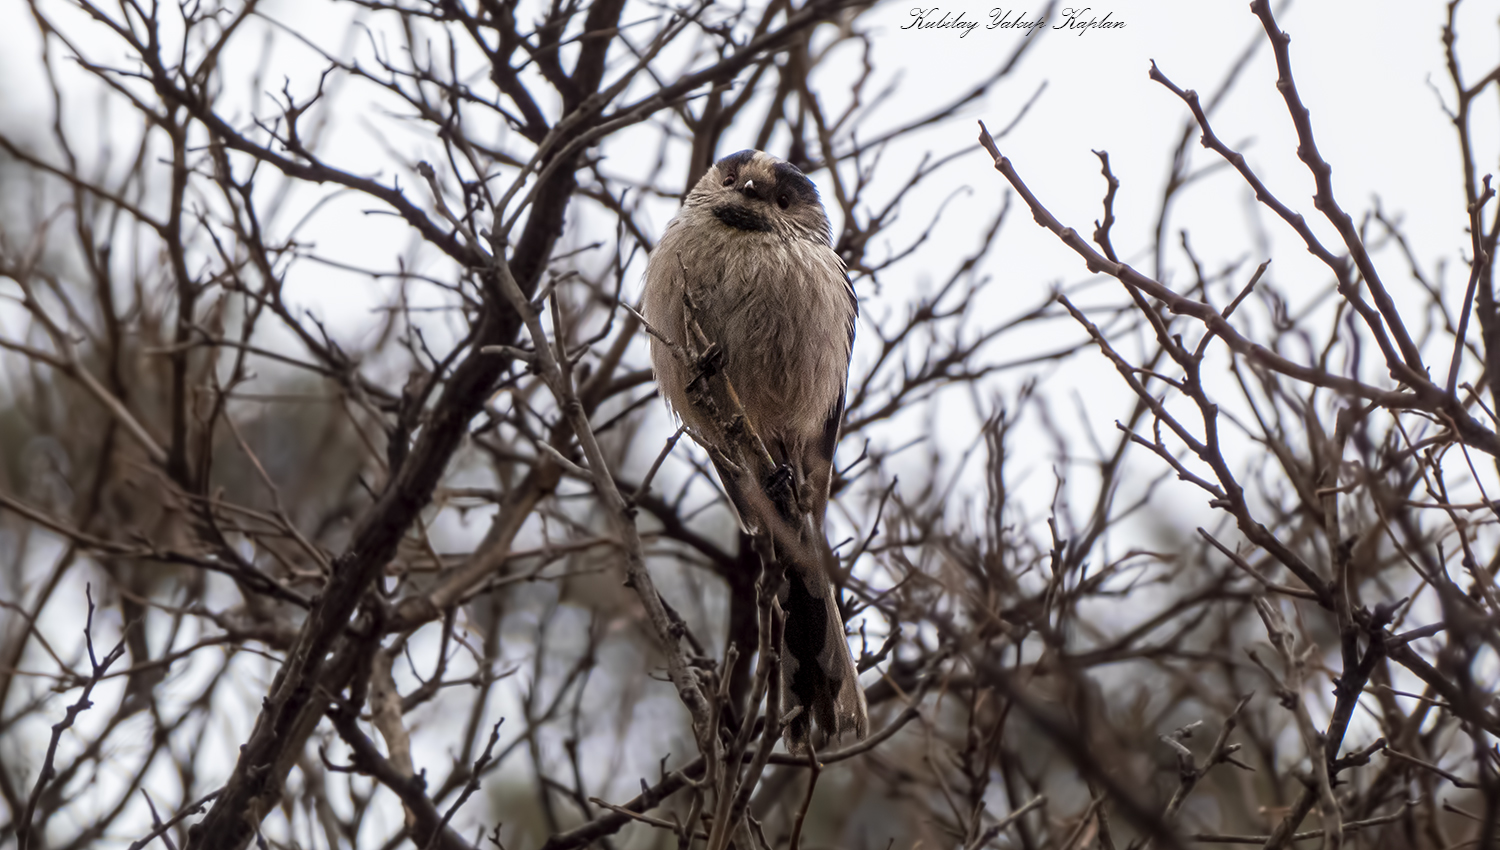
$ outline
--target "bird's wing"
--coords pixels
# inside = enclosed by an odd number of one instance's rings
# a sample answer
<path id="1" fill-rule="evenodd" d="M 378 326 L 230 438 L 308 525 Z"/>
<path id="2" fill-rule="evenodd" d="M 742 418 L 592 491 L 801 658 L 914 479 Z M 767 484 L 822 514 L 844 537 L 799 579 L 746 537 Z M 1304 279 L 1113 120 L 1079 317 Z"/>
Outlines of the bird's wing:
<path id="1" fill-rule="evenodd" d="M 834 406 L 829 412 L 820 443 L 821 456 L 831 464 L 834 455 L 843 418 L 847 390 L 841 390 Z M 850 305 L 846 328 L 845 373 L 852 356 L 852 348 L 855 336 L 859 308 L 856 294 L 851 279 L 844 273 L 843 278 L 845 289 Z"/>

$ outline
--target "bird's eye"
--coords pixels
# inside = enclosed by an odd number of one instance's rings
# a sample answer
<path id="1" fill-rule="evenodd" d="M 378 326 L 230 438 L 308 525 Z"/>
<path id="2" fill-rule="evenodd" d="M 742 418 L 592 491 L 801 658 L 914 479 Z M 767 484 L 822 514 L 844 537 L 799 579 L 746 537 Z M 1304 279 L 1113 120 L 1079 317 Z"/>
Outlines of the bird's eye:
<path id="1" fill-rule="evenodd" d="M 780 208 L 784 210 L 790 206 L 790 197 L 786 194 L 780 194 L 777 199 L 777 203 Z"/>
<path id="2" fill-rule="evenodd" d="M 723 181 L 722 185 L 726 187 L 732 187 L 736 181 L 735 175 L 731 173 L 727 175 Z"/>

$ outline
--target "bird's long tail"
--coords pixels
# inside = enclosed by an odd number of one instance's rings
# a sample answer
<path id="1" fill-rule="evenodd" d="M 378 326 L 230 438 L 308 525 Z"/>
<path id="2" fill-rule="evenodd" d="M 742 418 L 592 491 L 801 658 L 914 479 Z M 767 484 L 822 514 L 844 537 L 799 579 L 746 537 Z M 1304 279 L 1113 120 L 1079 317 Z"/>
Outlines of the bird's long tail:
<path id="1" fill-rule="evenodd" d="M 786 728 L 785 739 L 789 750 L 794 753 L 805 752 L 813 718 L 826 733 L 833 737 L 852 732 L 859 739 L 868 733 L 867 707 L 854 660 L 846 639 L 837 599 L 837 591 L 829 581 L 824 565 L 790 565 L 786 571 L 786 595 L 783 603 L 786 614 L 785 641 L 787 657 L 782 666 L 786 691 L 803 710 Z"/>
<path id="2" fill-rule="evenodd" d="M 780 597 L 785 615 L 785 654 L 781 666 L 787 699 L 782 715 L 798 706 L 803 709 L 786 727 L 785 740 L 791 753 L 806 753 L 813 719 L 830 738 L 849 733 L 863 739 L 868 732 L 868 712 L 855 661 L 846 638 L 838 601 L 838 590 L 830 580 L 839 563 L 822 534 L 822 510 L 811 511 L 805 519 L 797 517 L 783 505 L 774 505 L 769 494 L 744 492 L 735 476 L 715 461 L 719 477 L 742 524 L 747 530 L 762 523 L 746 521 L 752 517 L 767 518 L 781 512 L 782 532 L 772 535 L 777 558 L 786 576 Z M 817 507 L 826 506 L 826 494 Z"/>

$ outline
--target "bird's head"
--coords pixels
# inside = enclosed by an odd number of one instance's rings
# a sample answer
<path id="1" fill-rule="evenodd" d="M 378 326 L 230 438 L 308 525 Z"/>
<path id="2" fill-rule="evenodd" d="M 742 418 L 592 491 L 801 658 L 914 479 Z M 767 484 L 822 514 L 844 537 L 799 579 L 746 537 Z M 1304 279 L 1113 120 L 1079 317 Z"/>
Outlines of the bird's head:
<path id="1" fill-rule="evenodd" d="M 805 239 L 831 244 L 831 232 L 829 222 L 815 185 L 793 164 L 761 151 L 747 149 L 720 159 L 702 177 L 687 199 L 688 205 L 705 208 L 723 225 L 743 231 L 775 233 L 787 238 Z"/>

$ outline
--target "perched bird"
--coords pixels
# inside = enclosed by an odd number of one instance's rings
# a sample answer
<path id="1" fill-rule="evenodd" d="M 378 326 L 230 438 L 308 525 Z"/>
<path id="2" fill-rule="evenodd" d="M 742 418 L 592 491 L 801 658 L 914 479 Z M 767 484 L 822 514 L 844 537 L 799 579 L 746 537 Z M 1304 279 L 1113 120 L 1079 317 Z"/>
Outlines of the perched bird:
<path id="1" fill-rule="evenodd" d="M 690 319 L 721 352 L 723 373 L 738 396 L 746 417 L 784 476 L 789 474 L 797 500 L 810 522 L 788 522 L 805 538 L 804 557 L 788 558 L 782 604 L 786 613 L 784 675 L 785 691 L 804 711 L 788 726 L 786 738 L 793 751 L 805 750 L 812 717 L 832 737 L 849 731 L 862 738 L 868 731 L 867 707 L 846 638 L 830 571 L 837 563 L 822 534 L 857 316 L 857 301 L 842 261 L 832 246 L 830 223 L 813 182 L 794 165 L 764 152 L 749 149 L 721 158 L 697 182 L 651 256 L 646 274 L 644 314 L 656 332 L 681 348 L 696 340 Z M 678 359 L 668 344 L 652 337 L 652 360 L 662 396 L 696 436 L 716 430 L 687 399 L 692 366 Z M 755 507 L 768 502 L 748 495 L 715 457 L 721 483 L 745 528 L 764 527 Z"/>

